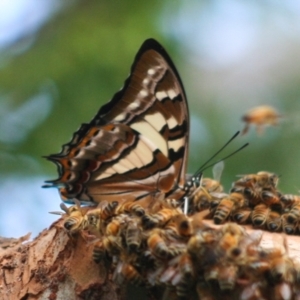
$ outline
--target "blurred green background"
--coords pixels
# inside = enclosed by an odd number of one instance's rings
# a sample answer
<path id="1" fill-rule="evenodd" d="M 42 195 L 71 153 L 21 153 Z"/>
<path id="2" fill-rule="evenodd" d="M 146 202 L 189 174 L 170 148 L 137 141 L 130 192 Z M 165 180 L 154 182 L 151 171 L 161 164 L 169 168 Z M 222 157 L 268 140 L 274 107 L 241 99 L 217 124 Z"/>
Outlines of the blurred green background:
<path id="1" fill-rule="evenodd" d="M 251 146 L 226 161 L 222 181 L 228 190 L 238 174 L 255 173 L 262 170 L 272 171 L 281 175 L 279 188 L 286 193 L 298 193 L 300 186 L 298 178 L 300 163 L 300 117 L 300 4 L 295 1 L 195 1 L 125 1 L 67 0 L 63 2 L 58 0 L 17 0 L 13 1 L 5 0 L 0 5 L 0 211 L 0 235 L 17 236 L 32 231 L 35 235 L 58 217 L 48 215 L 48 211 L 59 210 L 60 199 L 57 191 L 40 189 L 44 180 L 57 178 L 56 167 L 41 156 L 59 152 L 62 145 L 70 140 L 73 133 L 84 122 L 89 122 L 101 105 L 105 103 L 119 90 L 128 74 L 133 59 L 143 40 L 152 37 L 161 42 L 172 58 L 182 78 L 188 98 L 191 118 L 191 133 L 189 167 L 188 172 L 192 173 L 215 152 L 238 130 L 244 128 L 240 118 L 247 110 L 258 105 L 269 104 L 278 109 L 284 116 L 279 127 L 267 127 L 264 134 L 260 138 L 252 127 L 248 135 L 239 138 L 224 152 L 223 156 L 249 141 Z M 211 176 L 211 170 L 207 170 L 205 176 Z"/>

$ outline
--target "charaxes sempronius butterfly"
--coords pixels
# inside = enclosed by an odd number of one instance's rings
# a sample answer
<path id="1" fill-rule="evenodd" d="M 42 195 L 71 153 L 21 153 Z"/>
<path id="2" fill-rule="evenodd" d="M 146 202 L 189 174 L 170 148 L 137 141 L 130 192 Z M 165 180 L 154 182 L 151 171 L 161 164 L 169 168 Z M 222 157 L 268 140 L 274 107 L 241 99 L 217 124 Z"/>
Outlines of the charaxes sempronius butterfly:
<path id="1" fill-rule="evenodd" d="M 186 171 L 189 135 L 189 117 L 187 101 L 182 82 L 176 69 L 168 54 L 158 42 L 153 39 L 148 39 L 143 43 L 134 60 L 130 74 L 121 90 L 115 94 L 111 100 L 101 108 L 89 124 L 82 124 L 69 143 L 64 144 L 60 153 L 46 157 L 58 166 L 59 179 L 47 181 L 46 187 L 58 187 L 63 201 L 72 203 L 75 198 L 86 203 L 98 203 L 102 201 L 131 201 L 167 197 L 179 200 L 188 194 L 191 183 L 186 181 Z"/>

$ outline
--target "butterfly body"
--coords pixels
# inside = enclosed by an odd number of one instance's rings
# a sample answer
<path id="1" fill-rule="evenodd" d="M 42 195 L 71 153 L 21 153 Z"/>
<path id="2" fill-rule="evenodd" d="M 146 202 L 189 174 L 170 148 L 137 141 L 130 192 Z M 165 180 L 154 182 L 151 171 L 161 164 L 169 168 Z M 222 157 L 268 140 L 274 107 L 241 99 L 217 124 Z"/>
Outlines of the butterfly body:
<path id="1" fill-rule="evenodd" d="M 129 75 L 122 89 L 113 96 L 112 100 L 103 106 L 89 124 L 82 124 L 79 130 L 75 132 L 71 141 L 64 145 L 60 153 L 46 157 L 58 166 L 59 179 L 47 181 L 49 187 L 58 187 L 61 196 L 64 201 L 73 203 L 75 198 L 87 203 L 98 203 L 102 201 L 115 201 L 124 202 L 144 199 L 173 198 L 178 200 L 188 193 L 186 182 L 186 170 L 189 134 L 189 119 L 188 108 L 185 93 L 178 73 L 169 56 L 159 43 L 152 39 L 144 41 L 136 56 Z"/>

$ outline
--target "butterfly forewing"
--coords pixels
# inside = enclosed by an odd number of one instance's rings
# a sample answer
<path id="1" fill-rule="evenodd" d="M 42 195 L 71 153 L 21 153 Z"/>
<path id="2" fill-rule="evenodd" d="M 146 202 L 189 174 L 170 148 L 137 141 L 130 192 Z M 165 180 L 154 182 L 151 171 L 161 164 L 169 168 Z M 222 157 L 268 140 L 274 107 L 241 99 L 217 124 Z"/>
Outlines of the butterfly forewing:
<path id="1" fill-rule="evenodd" d="M 75 132 L 71 141 L 63 146 L 62 151 L 58 154 L 48 156 L 49 159 L 57 164 L 60 178 L 48 182 L 52 185 L 60 187 L 60 192 L 64 200 L 77 198 L 83 201 L 99 202 L 103 200 L 136 200 L 150 195 L 161 194 L 174 195 L 183 188 L 187 159 L 189 127 L 188 110 L 184 90 L 178 74 L 171 60 L 163 48 L 155 40 L 151 39 L 144 42 L 134 61 L 129 78 L 125 82 L 124 87 L 113 97 L 111 101 L 101 108 L 90 124 L 83 124 L 79 130 Z"/>

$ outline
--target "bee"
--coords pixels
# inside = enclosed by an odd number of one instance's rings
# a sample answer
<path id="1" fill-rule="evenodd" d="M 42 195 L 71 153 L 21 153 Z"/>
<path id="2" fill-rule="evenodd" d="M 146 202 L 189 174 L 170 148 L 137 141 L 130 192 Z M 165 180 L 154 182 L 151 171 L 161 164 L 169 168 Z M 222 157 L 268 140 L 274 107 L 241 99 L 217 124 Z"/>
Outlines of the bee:
<path id="1" fill-rule="evenodd" d="M 203 178 L 201 182 L 201 186 L 206 189 L 209 193 L 213 192 L 217 192 L 219 193 L 223 192 L 223 187 L 219 181 L 214 179 L 208 178 Z"/>
<path id="2" fill-rule="evenodd" d="M 193 207 L 195 211 L 201 211 L 210 208 L 210 203 L 212 199 L 212 197 L 208 191 L 203 187 L 200 187 L 199 189 L 192 198 L 193 203 Z"/>
<path id="3" fill-rule="evenodd" d="M 270 211 L 268 217 L 266 221 L 266 226 L 268 230 L 273 232 L 277 232 L 281 230 L 282 222 L 281 218 L 281 214 L 276 211 Z"/>
<path id="4" fill-rule="evenodd" d="M 65 213 L 64 217 L 65 219 L 63 227 L 67 230 L 68 234 L 72 237 L 79 232 L 81 232 L 84 228 L 86 226 L 84 218 L 85 214 L 87 213 L 90 208 L 91 207 L 82 207 L 80 206 L 80 202 L 76 199 L 74 200 L 75 204 L 76 205 L 68 207 L 63 203 L 60 204 L 60 207 Z M 58 214 L 63 214 L 60 212 L 53 212 L 51 213 Z"/>
<path id="5" fill-rule="evenodd" d="M 268 218 L 270 212 L 270 208 L 265 204 L 261 203 L 263 204 L 260 204 L 256 205 L 252 213 L 251 220 L 252 218 L 252 223 L 254 227 L 263 227 L 265 224 Z"/>
<path id="6" fill-rule="evenodd" d="M 156 226 L 157 227 L 161 227 L 165 224 L 174 216 L 180 213 L 181 213 L 179 209 L 176 209 L 168 207 L 165 207 L 156 213 L 152 214 L 145 214 L 141 219 L 143 227 L 146 229 L 150 229 Z"/>
<path id="7" fill-rule="evenodd" d="M 222 199 L 218 205 L 214 214 L 213 219 L 216 224 L 221 224 L 225 222 L 227 220 L 231 213 L 240 208 L 244 206 L 245 202 L 245 199 L 243 195 L 239 193 L 231 193 L 229 196 Z"/>
<path id="8" fill-rule="evenodd" d="M 285 251 L 280 247 L 273 247 L 275 248 L 261 250 L 260 255 L 261 260 L 267 262 L 269 266 L 268 272 L 266 274 L 266 279 L 272 284 L 278 283 L 284 281 L 291 281 L 293 277 L 292 272 L 294 272 L 294 265 L 292 259 L 287 256 L 285 252 L 287 251 L 287 243 L 284 239 L 284 245 Z"/>
<path id="9" fill-rule="evenodd" d="M 264 171 L 261 171 L 256 174 L 250 174 L 242 176 L 239 180 L 235 181 L 234 186 L 238 186 L 254 188 L 259 187 L 263 189 L 275 189 L 278 184 L 279 178 L 279 176 L 273 173 L 268 172 Z"/>
<path id="10" fill-rule="evenodd" d="M 126 241 L 127 249 L 128 247 L 129 252 L 135 252 L 140 248 L 142 241 L 142 231 L 139 225 L 138 223 L 137 225 L 137 220 L 133 220 L 131 221 L 130 221 L 128 225 L 127 225 L 125 237 Z"/>
<path id="11" fill-rule="evenodd" d="M 255 282 L 251 283 L 242 288 L 242 290 L 239 296 L 239 299 L 246 300 L 255 300 L 266 299 L 263 297 L 262 284 L 259 282 Z"/>
<path id="12" fill-rule="evenodd" d="M 93 253 L 92 257 L 94 262 L 98 264 L 98 263 L 102 262 L 104 265 L 106 270 L 108 270 L 111 266 L 112 262 L 112 258 L 108 253 L 106 248 L 105 248 L 103 243 L 102 240 L 98 240 L 95 244 L 93 249 Z"/>
<path id="13" fill-rule="evenodd" d="M 277 300 L 294 299 L 293 296 L 293 292 L 292 287 L 290 282 L 281 282 L 279 283 L 275 284 L 271 291 L 271 299 Z"/>
<path id="14" fill-rule="evenodd" d="M 262 199 L 261 198 L 261 188 L 257 187 L 256 188 L 252 187 L 246 187 L 245 189 L 244 187 L 243 193 L 245 197 L 248 201 L 248 205 L 251 207 L 255 207 L 257 204 L 261 203 Z"/>
<path id="15" fill-rule="evenodd" d="M 167 292 L 169 296 L 169 294 L 175 291 L 178 297 L 185 298 L 189 296 L 191 292 L 193 286 L 195 282 L 194 271 L 193 263 L 190 256 L 186 251 L 180 255 L 170 260 L 167 264 L 167 268 L 165 268 L 165 263 L 162 271 L 158 270 L 159 278 L 159 282 L 166 284 L 169 289 Z M 164 300 L 166 296 L 166 292 L 164 298 Z"/>
<path id="16" fill-rule="evenodd" d="M 218 242 L 216 249 L 220 256 L 228 258 L 235 260 L 238 259 L 242 252 L 242 249 L 240 248 L 240 244 L 242 240 L 245 236 L 245 230 L 241 227 L 238 225 L 234 223 L 226 223 L 221 229 L 221 235 Z"/>
<path id="17" fill-rule="evenodd" d="M 215 264 L 213 264 L 205 267 L 203 275 L 205 282 L 211 287 L 215 287 L 218 283 L 219 265 Z"/>
<path id="18" fill-rule="evenodd" d="M 167 224 L 165 228 L 166 231 L 171 230 L 173 231 L 173 235 L 177 237 L 177 238 L 181 237 L 185 237 L 189 238 L 193 233 L 193 229 L 192 224 L 189 218 L 184 214 L 178 214 L 174 216 L 173 216 Z"/>
<path id="19" fill-rule="evenodd" d="M 281 218 L 282 228 L 285 233 L 290 234 L 295 234 L 298 229 L 298 224 L 293 222 L 289 222 L 288 217 L 288 213 L 286 213 L 281 216 Z"/>
<path id="20" fill-rule="evenodd" d="M 166 205 L 175 209 L 179 208 L 180 204 L 180 202 L 175 199 L 166 198 L 168 199 L 164 199 L 164 201 L 166 204 Z"/>
<path id="21" fill-rule="evenodd" d="M 235 287 L 238 275 L 238 266 L 234 264 L 222 264 L 224 265 L 220 265 L 218 271 L 218 280 L 219 286 L 221 291 L 232 291 Z"/>
<path id="22" fill-rule="evenodd" d="M 194 192 L 191 197 L 195 211 L 201 211 L 205 209 L 210 208 L 211 204 L 211 202 L 215 200 L 216 198 L 220 198 L 219 195 L 222 194 L 223 196 L 223 187 L 220 182 L 220 180 L 224 167 L 224 162 L 222 161 L 216 164 L 215 164 L 212 171 L 213 171 L 213 178 L 215 179 L 207 178 L 202 178 L 201 181 L 200 185 Z"/>
<path id="23" fill-rule="evenodd" d="M 215 264 L 206 268 L 204 272 L 204 278 L 206 282 L 210 285 L 213 290 L 217 283 L 221 291 L 230 291 L 234 289 L 238 275 L 238 266 L 234 264 L 226 263 L 222 264 Z"/>
<path id="24" fill-rule="evenodd" d="M 201 186 L 205 188 L 209 193 L 213 192 L 217 192 L 219 193 L 223 192 L 223 187 L 220 182 L 221 176 L 223 172 L 224 168 L 224 163 L 222 160 L 214 165 L 212 170 L 213 174 L 213 179 L 209 178 L 203 178 L 201 181 Z"/>
<path id="25" fill-rule="evenodd" d="M 116 213 L 119 214 L 125 213 L 130 214 L 137 215 L 135 216 L 141 217 L 145 214 L 145 210 L 146 210 L 149 204 L 148 201 L 142 200 L 137 202 L 133 201 L 123 203 L 117 207 Z"/>
<path id="26" fill-rule="evenodd" d="M 246 207 L 235 210 L 232 214 L 231 219 L 235 222 L 239 224 L 244 224 L 248 223 L 251 219 L 252 210 L 249 208 Z"/>
<path id="27" fill-rule="evenodd" d="M 153 229 L 150 235 L 147 240 L 147 244 L 150 251 L 154 256 L 159 258 L 161 259 L 165 259 L 169 257 L 169 250 L 168 246 L 162 236 L 162 233 L 160 229 Z"/>
<path id="28" fill-rule="evenodd" d="M 200 266 L 200 267 L 213 264 L 217 262 L 218 256 L 216 249 L 217 244 L 221 234 L 217 231 L 212 229 L 207 229 L 209 230 L 204 230 L 200 231 L 192 236 L 189 240 L 187 244 L 187 251 L 190 255 L 195 264 Z"/>
<path id="29" fill-rule="evenodd" d="M 118 204 L 117 200 L 113 202 L 106 203 L 102 202 L 100 203 L 97 208 L 90 210 L 84 215 L 83 220 L 84 226 L 83 224 L 83 229 L 85 230 L 89 230 L 93 235 L 98 236 L 104 233 L 105 222 L 115 214 L 115 210 L 118 205 Z"/>
<path id="30" fill-rule="evenodd" d="M 285 195 L 281 195 L 280 200 L 284 207 L 285 208 L 289 208 L 297 203 L 300 203 L 300 197 L 299 195 L 287 194 L 283 194 Z"/>
<path id="31" fill-rule="evenodd" d="M 120 254 L 123 250 L 124 247 L 123 246 L 122 238 L 120 235 L 116 236 L 110 235 L 106 235 L 108 236 L 103 236 L 102 240 L 103 246 L 103 247 L 111 257 L 115 255 L 120 255 Z"/>
<path id="32" fill-rule="evenodd" d="M 262 202 L 268 206 L 273 210 L 275 210 L 279 212 L 281 212 L 282 208 L 282 206 L 281 202 L 280 197 L 277 193 L 269 191 L 262 191 L 261 195 L 262 201 Z"/>
<path id="33" fill-rule="evenodd" d="M 125 214 L 120 214 L 113 218 L 107 225 L 105 229 L 105 235 L 110 236 L 117 236 L 121 234 L 121 232 L 126 225 L 127 222 L 131 222 L 129 221 L 131 220 L 129 216 Z"/>
<path id="34" fill-rule="evenodd" d="M 132 264 L 124 262 L 120 262 L 117 266 L 114 275 L 114 281 L 120 285 L 126 283 L 130 283 L 134 285 L 139 286 L 144 285 L 144 280 L 143 278 L 137 270 Z"/>
<path id="35" fill-rule="evenodd" d="M 118 207 L 119 203 L 116 201 L 112 201 L 114 202 L 110 202 L 106 204 L 99 203 L 101 204 L 98 204 L 103 206 L 101 208 L 100 206 L 100 211 L 99 216 L 100 214 L 101 219 L 106 220 L 114 216 L 116 212 L 116 208 Z"/>
<path id="36" fill-rule="evenodd" d="M 215 210 L 220 201 L 227 196 L 229 195 L 224 193 L 218 192 L 210 192 L 210 193 L 203 187 L 201 187 L 192 199 L 193 203 L 194 210 L 198 212 L 203 210 L 208 209 L 213 213 Z"/>
<path id="37" fill-rule="evenodd" d="M 299 223 L 300 219 L 300 202 L 296 202 L 293 206 L 292 204 L 291 210 L 287 213 L 287 219 L 289 223 Z"/>
<path id="38" fill-rule="evenodd" d="M 214 295 L 213 294 L 212 290 L 207 284 L 202 282 L 198 282 L 196 287 L 196 291 L 198 296 L 198 299 L 210 300 L 214 300 L 216 299 Z"/>
<path id="39" fill-rule="evenodd" d="M 266 105 L 262 105 L 254 108 L 248 111 L 242 118 L 242 120 L 246 123 L 245 127 L 242 132 L 242 135 L 246 134 L 249 130 L 250 124 L 252 124 L 256 125 L 256 128 L 257 134 L 261 135 L 263 132 L 263 127 L 267 125 L 270 125 L 275 126 L 278 124 L 280 117 L 282 117 L 277 111 L 277 110 L 270 106 Z"/>

